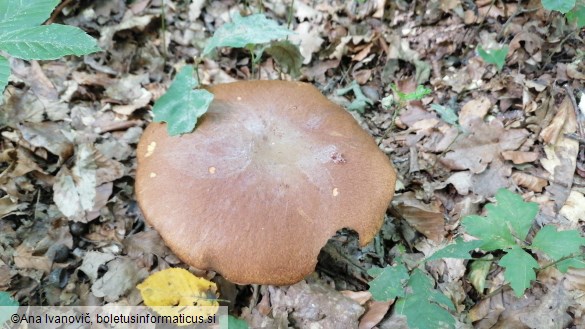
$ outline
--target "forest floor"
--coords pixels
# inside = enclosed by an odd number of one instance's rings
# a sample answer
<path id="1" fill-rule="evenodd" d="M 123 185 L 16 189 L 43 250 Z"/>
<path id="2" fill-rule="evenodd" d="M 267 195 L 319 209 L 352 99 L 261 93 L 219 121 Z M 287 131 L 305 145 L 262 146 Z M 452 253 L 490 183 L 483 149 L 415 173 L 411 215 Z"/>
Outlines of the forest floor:
<path id="1" fill-rule="evenodd" d="M 143 300 L 136 286 L 151 274 L 170 267 L 187 267 L 164 244 L 159 235 L 144 222 L 133 193 L 136 164 L 135 149 L 142 132 L 152 119 L 152 104 L 165 92 L 177 70 L 198 58 L 209 37 L 238 11 L 243 15 L 260 12 L 297 32 L 289 40 L 299 45 L 304 61 L 298 80 L 312 83 L 333 101 L 348 108 L 358 96 L 352 92 L 340 95 L 337 91 L 355 83 L 373 105 L 351 113 L 391 159 L 398 172 L 396 193 L 381 233 L 373 244 L 359 249 L 351 232 L 342 231 L 323 249 L 316 272 L 295 286 L 236 286 L 212 271 L 189 270 L 218 284 L 222 299 L 229 301 L 231 313 L 258 328 L 406 328 L 406 319 L 394 308 L 394 300 L 376 302 L 368 288 L 368 268 L 395 264 L 394 259 L 400 254 L 411 271 L 416 261 L 429 256 L 463 234 L 461 222 L 466 215 L 479 214 L 500 188 L 506 188 L 539 205 L 530 239 L 538 227 L 551 224 L 562 230 L 585 232 L 585 74 L 584 31 L 569 26 L 561 13 L 544 10 L 539 1 L 471 1 L 295 0 L 291 11 L 291 1 L 200 1 L 122 0 L 101 1 L 64 1 L 50 21 L 80 27 L 98 40 L 103 52 L 51 61 L 29 62 L 11 59 L 12 74 L 0 110 L 0 288 L 24 305 L 57 305 L 119 303 L 139 306 Z M 452 301 L 457 328 L 554 328 L 585 328 L 585 269 L 569 269 L 565 274 L 552 267 L 542 269 L 519 299 L 506 284 L 505 271 L 493 261 L 479 280 L 471 275 L 470 260 L 449 258 L 430 261 L 418 267 L 434 280 L 434 287 Z M 254 79 L 247 50 L 227 48 L 197 64 L 202 85 Z M 424 98 L 399 105 L 382 106 L 382 98 L 396 94 L 392 86 L 402 93 L 413 93 L 420 84 L 431 90 Z M 270 56 L 265 54 L 256 73 L 263 80 L 287 79 Z M 481 58 L 477 50 L 498 48 L 509 47 L 502 70 Z M 532 252 L 541 266 L 550 262 L 542 254 Z M 485 290 L 477 293 L 475 285 L 483 279 Z M 502 250 L 492 256 L 502 258 Z"/>

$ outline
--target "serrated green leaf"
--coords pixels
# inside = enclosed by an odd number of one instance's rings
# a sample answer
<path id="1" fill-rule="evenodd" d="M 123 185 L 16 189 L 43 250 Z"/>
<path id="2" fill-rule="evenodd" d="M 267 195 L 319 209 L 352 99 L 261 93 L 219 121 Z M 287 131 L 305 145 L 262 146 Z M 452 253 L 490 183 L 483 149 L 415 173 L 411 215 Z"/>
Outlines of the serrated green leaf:
<path id="1" fill-rule="evenodd" d="M 571 11 L 566 14 L 567 19 L 570 23 L 575 24 L 578 29 L 585 27 L 585 0 L 584 2 L 578 3 L 575 6 Z"/>
<path id="2" fill-rule="evenodd" d="M 480 240 L 475 240 L 464 242 L 461 238 L 457 238 L 455 243 L 449 245 L 439 250 L 429 257 L 428 256 L 427 261 L 436 259 L 449 258 L 472 259 L 469 252 L 481 246 L 485 243 Z"/>
<path id="3" fill-rule="evenodd" d="M 556 261 L 566 256 L 579 253 L 581 246 L 585 245 L 585 239 L 577 230 L 557 231 L 556 227 L 550 225 L 546 225 L 540 229 L 534 238 L 531 245 L 532 248 L 542 251 L 551 259 Z"/>
<path id="4" fill-rule="evenodd" d="M 463 219 L 462 223 L 468 233 L 473 236 L 478 238 L 483 241 L 483 243 L 480 248 L 486 251 L 490 251 L 509 248 L 516 245 L 515 239 L 514 239 L 506 222 L 499 221 L 489 216 L 485 217 L 474 215 L 469 215 Z"/>
<path id="5" fill-rule="evenodd" d="M 167 131 L 170 136 L 175 136 L 193 131 L 199 117 L 206 113 L 213 99 L 213 94 L 205 90 L 200 89 L 192 90 L 200 84 L 193 76 L 194 71 L 193 66 L 187 65 L 177 74 L 166 93 L 157 100 L 153 106 L 154 122 L 167 122 Z"/>
<path id="6" fill-rule="evenodd" d="M 505 254 L 497 264 L 505 268 L 504 277 L 509 282 L 517 297 L 523 296 L 525 290 L 530 287 L 530 282 L 536 279 L 536 274 L 534 269 L 538 269 L 539 265 L 533 257 L 525 251 L 517 246 L 507 251 L 506 256 Z"/>
<path id="7" fill-rule="evenodd" d="M 495 49 L 485 50 L 480 46 L 478 46 L 477 51 L 480 57 L 487 63 L 496 65 L 499 71 L 501 71 L 505 64 L 507 53 L 508 55 L 509 47 L 506 45 L 499 49 Z"/>
<path id="8" fill-rule="evenodd" d="M 575 5 L 576 1 L 574 0 L 542 0 L 542 5 L 545 9 L 558 11 L 564 14 L 570 11 Z"/>
<path id="9" fill-rule="evenodd" d="M 503 188 L 498 190 L 495 196 L 498 204 L 490 204 L 486 205 L 489 217 L 495 218 L 495 220 L 508 222 L 514 231 L 513 233 L 520 239 L 525 239 L 539 210 L 538 204 L 533 202 L 525 202 L 520 195 L 514 193 L 506 189 Z"/>
<path id="10" fill-rule="evenodd" d="M 432 92 L 432 90 L 421 85 L 418 85 L 415 91 L 411 93 L 404 93 L 400 91 L 399 92 L 397 88 L 394 84 L 392 87 L 397 94 L 400 100 L 404 102 L 407 102 L 415 100 L 420 100 Z"/>
<path id="11" fill-rule="evenodd" d="M 481 248 L 487 251 L 510 248 L 516 245 L 515 236 L 521 240 L 525 239 L 535 217 L 538 212 L 538 204 L 531 202 L 524 202 L 522 198 L 518 195 L 505 189 L 499 189 L 496 195 L 497 204 L 490 204 L 486 205 L 487 217 L 482 217 L 474 215 L 467 216 L 463 219 L 463 223 L 468 233 L 486 242 Z"/>
<path id="12" fill-rule="evenodd" d="M 388 266 L 382 269 L 378 268 L 373 268 L 368 270 L 368 274 L 376 277 L 369 284 L 370 288 L 368 289 L 371 293 L 374 300 L 381 301 L 387 301 L 395 298 L 404 296 L 404 288 L 409 278 L 408 272 L 406 268 L 402 263 L 394 266 Z"/>
<path id="13" fill-rule="evenodd" d="M 493 255 L 488 254 L 470 263 L 470 270 L 468 276 L 468 278 L 473 287 L 481 294 L 482 294 L 485 289 L 486 278 L 490 270 L 492 263 Z"/>
<path id="14" fill-rule="evenodd" d="M 458 120 L 458 116 L 452 108 L 447 107 L 437 104 L 431 104 L 430 106 L 433 110 L 437 112 L 441 118 L 441 119 L 450 124 L 459 127 Z"/>
<path id="15" fill-rule="evenodd" d="M 406 316 L 409 329 L 432 329 L 455 328 L 455 321 L 453 316 L 445 309 L 434 303 L 429 302 L 427 299 L 420 295 L 410 295 L 405 298 L 402 298 L 397 301 L 395 308 L 397 313 Z"/>
<path id="16" fill-rule="evenodd" d="M 8 292 L 2 291 L 0 294 L 0 307 L 2 307 L 2 312 L 0 312 L 0 327 L 2 327 L 6 321 L 10 319 L 10 315 L 17 312 L 19 304 L 17 301 L 12 298 Z"/>
<path id="17" fill-rule="evenodd" d="M 51 13 L 60 1 L 56 0 L 0 0 L 0 35 L 19 29 L 40 25 L 48 19 Z"/>
<path id="18" fill-rule="evenodd" d="M 421 329 L 454 328 L 455 321 L 452 315 L 444 308 L 439 305 L 443 305 L 451 309 L 455 309 L 452 301 L 440 292 L 434 289 L 434 281 L 419 269 L 415 269 L 412 273 L 408 282 L 408 286 L 413 291 L 404 298 L 400 298 L 396 304 L 396 312 L 406 316 L 409 328 L 414 329 L 416 328 Z"/>
<path id="19" fill-rule="evenodd" d="M 293 77 L 297 77 L 301 75 L 300 69 L 302 65 L 304 59 L 300 52 L 298 47 L 287 40 L 272 42 L 269 47 L 265 50 L 268 54 L 272 56 L 285 73 L 289 74 Z"/>
<path id="20" fill-rule="evenodd" d="M 4 50 L 14 57 L 29 60 L 45 60 L 56 59 L 66 55 L 83 55 L 99 51 L 101 50 L 94 39 L 78 28 L 70 26 L 54 24 L 26 28 L 7 33 L 0 38 L 0 49 Z"/>
<path id="21" fill-rule="evenodd" d="M 250 44 L 258 44 L 267 43 L 274 40 L 281 40 L 294 33 L 293 31 L 279 25 L 276 21 L 268 19 L 262 14 L 256 14 L 244 17 L 236 14 L 231 23 L 226 23 L 216 30 L 212 37 L 209 40 L 203 51 L 203 55 L 207 55 L 216 48 L 223 47 L 244 47 Z"/>
<path id="22" fill-rule="evenodd" d="M 562 273 L 566 273 L 567 272 L 569 268 L 577 268 L 575 269 L 585 268 L 585 257 L 584 255 L 580 255 L 573 258 L 570 258 L 559 262 L 555 265 L 558 270 Z"/>
<path id="23" fill-rule="evenodd" d="M 7 85 L 10 74 L 10 68 L 9 64 L 8 59 L 0 55 L 0 98 L 2 95 L 2 93 Z"/>

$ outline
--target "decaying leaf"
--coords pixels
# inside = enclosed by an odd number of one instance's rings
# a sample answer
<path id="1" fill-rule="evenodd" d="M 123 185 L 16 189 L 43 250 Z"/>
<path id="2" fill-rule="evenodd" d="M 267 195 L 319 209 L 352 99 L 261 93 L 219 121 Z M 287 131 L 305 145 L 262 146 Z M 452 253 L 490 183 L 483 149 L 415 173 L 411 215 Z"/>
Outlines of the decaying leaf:
<path id="1" fill-rule="evenodd" d="M 407 222 L 410 225 L 430 239 L 438 242 L 442 240 L 445 232 L 444 223 L 444 215 L 439 201 L 434 201 L 429 204 L 423 202 L 417 199 L 413 192 L 409 192 L 394 196 L 392 203 L 398 212 Z"/>

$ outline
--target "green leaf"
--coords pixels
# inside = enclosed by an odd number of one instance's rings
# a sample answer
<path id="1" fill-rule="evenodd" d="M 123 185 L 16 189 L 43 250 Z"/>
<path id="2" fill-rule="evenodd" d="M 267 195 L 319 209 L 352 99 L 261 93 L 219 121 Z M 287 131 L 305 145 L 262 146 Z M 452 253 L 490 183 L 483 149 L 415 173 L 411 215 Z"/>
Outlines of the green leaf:
<path id="1" fill-rule="evenodd" d="M 203 51 L 203 55 L 207 55 L 216 48 L 223 47 L 234 47 L 241 48 L 251 44 L 258 44 L 267 43 L 273 40 L 280 40 L 295 32 L 283 27 L 273 20 L 268 19 L 262 14 L 256 14 L 244 17 L 237 14 L 233 18 L 233 22 L 225 24 L 218 28 L 208 42 Z"/>
<path id="2" fill-rule="evenodd" d="M 4 50 L 15 57 L 28 60 L 47 60 L 59 58 L 66 55 L 82 55 L 96 52 L 101 50 L 97 45 L 95 40 L 80 29 L 75 27 L 55 24 L 38 26 L 21 29 L 4 34 L 0 39 L 0 49 Z"/>
<path id="3" fill-rule="evenodd" d="M 10 74 L 10 68 L 9 64 L 8 59 L 0 55 L 0 98 L 7 84 Z"/>
<path id="4" fill-rule="evenodd" d="M 505 63 L 506 57 L 510 48 L 506 45 L 499 49 L 484 50 L 480 45 L 477 49 L 479 56 L 487 63 L 496 65 L 499 71 L 501 71 Z"/>
<path id="5" fill-rule="evenodd" d="M 459 127 L 458 121 L 458 117 L 454 110 L 451 108 L 436 104 L 431 104 L 430 106 L 433 110 L 437 112 L 441 118 L 441 119 L 450 124 Z"/>
<path id="6" fill-rule="evenodd" d="M 40 25 L 48 19 L 51 13 L 60 1 L 61 0 L 2 0 L 0 3 L 0 35 L 19 29 Z"/>
<path id="7" fill-rule="evenodd" d="M 408 325 L 410 329 L 421 329 L 454 328 L 455 321 L 452 315 L 444 308 L 439 305 L 445 306 L 453 310 L 455 309 L 452 301 L 443 294 L 434 289 L 434 281 L 419 269 L 415 269 L 412 273 L 407 285 L 413 291 L 404 298 L 400 298 L 396 304 L 396 312 L 406 316 Z"/>
<path id="8" fill-rule="evenodd" d="M 395 309 L 397 313 L 406 316 L 409 329 L 428 329 L 451 328 L 455 328 L 455 321 L 453 316 L 445 309 L 434 303 L 430 302 L 421 295 L 409 295 L 408 297 L 399 299 L 396 303 Z"/>
<path id="9" fill-rule="evenodd" d="M 558 11 L 564 14 L 570 11 L 575 5 L 576 1 L 574 0 L 542 0 L 542 5 L 545 9 Z"/>
<path id="10" fill-rule="evenodd" d="M 381 301 L 387 301 L 395 298 L 404 296 L 404 287 L 409 279 L 409 275 L 406 268 L 402 263 L 394 266 L 388 266 L 382 269 L 380 268 L 373 268 L 368 271 L 368 273 L 376 278 L 369 283 L 370 288 L 369 289 L 374 300 Z"/>
<path id="11" fill-rule="evenodd" d="M 481 248 L 487 251 L 510 248 L 516 245 L 515 236 L 521 240 L 525 239 L 535 217 L 538 212 L 538 204 L 531 202 L 524 202 L 522 198 L 518 195 L 505 189 L 499 189 L 496 195 L 497 204 L 490 204 L 486 205 L 487 217 L 482 217 L 474 215 L 467 216 L 463 219 L 463 223 L 468 233 L 486 242 Z"/>
<path id="12" fill-rule="evenodd" d="M 530 282 L 536 279 L 536 274 L 534 269 L 538 269 L 539 265 L 533 257 L 525 251 L 519 247 L 515 247 L 507 251 L 506 255 L 502 257 L 498 264 L 505 268 L 504 277 L 509 282 L 517 297 L 523 296 L 525 290 L 530 287 Z"/>
<path id="13" fill-rule="evenodd" d="M 400 101 L 405 102 L 407 102 L 415 100 L 420 100 L 432 92 L 432 90 L 421 85 L 418 85 L 415 91 L 411 93 L 406 93 L 399 91 L 396 85 L 391 85 L 391 87 L 397 95 Z"/>
<path id="14" fill-rule="evenodd" d="M 515 239 L 514 239 L 506 222 L 499 221 L 489 216 L 485 217 L 474 215 L 469 215 L 463 219 L 462 223 L 469 234 L 478 238 L 484 242 L 480 248 L 486 251 L 490 251 L 509 248 L 516 245 Z"/>
<path id="15" fill-rule="evenodd" d="M 585 27 L 585 1 L 579 3 L 577 3 L 575 7 L 569 12 L 566 14 L 567 20 L 571 23 L 577 24 L 576 25 L 578 29 Z"/>
<path id="16" fill-rule="evenodd" d="M 449 245 L 439 250 L 429 257 L 428 256 L 427 261 L 436 259 L 449 258 L 472 259 L 469 252 L 481 246 L 485 243 L 480 240 L 475 240 L 464 242 L 461 238 L 457 238 L 455 243 Z"/>
<path id="17" fill-rule="evenodd" d="M 231 329 L 248 329 L 249 327 L 246 321 L 237 318 L 231 315 L 229 315 L 228 318 L 228 328 Z"/>
<path id="18" fill-rule="evenodd" d="M 354 79 L 349 85 L 344 88 L 338 89 L 336 93 L 340 96 L 344 95 L 351 91 L 355 95 L 354 99 L 347 108 L 350 111 L 356 111 L 360 113 L 364 113 L 366 107 L 373 105 L 372 101 L 364 95 L 358 83 Z"/>
<path id="19" fill-rule="evenodd" d="M 556 268 L 562 273 L 566 273 L 567 272 L 569 268 L 577 268 L 575 269 L 585 268 L 585 255 L 581 255 L 579 256 L 578 256 L 561 261 L 555 264 Z"/>
<path id="20" fill-rule="evenodd" d="M 287 40 L 272 42 L 270 46 L 266 50 L 267 53 L 272 56 L 285 73 L 289 74 L 293 77 L 297 77 L 301 75 L 300 69 L 302 65 L 304 59 L 300 52 L 298 47 Z"/>
<path id="21" fill-rule="evenodd" d="M 470 270 L 468 276 L 469 281 L 478 292 L 482 294 L 485 289 L 486 278 L 490 270 L 492 263 L 493 255 L 487 254 L 479 259 L 471 262 L 470 265 Z"/>
<path id="22" fill-rule="evenodd" d="M 490 204 L 486 205 L 489 216 L 498 221 L 504 221 L 508 222 L 514 231 L 513 233 L 520 239 L 525 239 L 539 210 L 538 204 L 534 202 L 524 202 L 521 196 L 503 188 L 498 190 L 495 196 L 498 204 Z"/>
<path id="23" fill-rule="evenodd" d="M 546 225 L 540 229 L 534 238 L 531 245 L 532 248 L 542 251 L 551 259 L 556 261 L 566 256 L 579 253 L 581 246 L 585 245 L 585 238 L 580 235 L 579 231 L 575 230 L 559 231 L 553 225 Z"/>
<path id="24" fill-rule="evenodd" d="M 4 323 L 10 319 L 10 315 L 17 312 L 19 304 L 17 301 L 12 298 L 8 292 L 2 291 L 0 293 L 0 306 L 3 312 L 0 312 L 0 327 L 3 327 Z"/>
<path id="25" fill-rule="evenodd" d="M 213 94 L 205 90 L 192 90 L 200 84 L 193 76 L 194 71 L 193 66 L 189 65 L 182 68 L 173 81 L 166 93 L 157 100 L 153 106 L 154 122 L 167 122 L 167 131 L 170 136 L 175 136 L 193 131 L 199 117 L 206 113 L 213 99 Z"/>

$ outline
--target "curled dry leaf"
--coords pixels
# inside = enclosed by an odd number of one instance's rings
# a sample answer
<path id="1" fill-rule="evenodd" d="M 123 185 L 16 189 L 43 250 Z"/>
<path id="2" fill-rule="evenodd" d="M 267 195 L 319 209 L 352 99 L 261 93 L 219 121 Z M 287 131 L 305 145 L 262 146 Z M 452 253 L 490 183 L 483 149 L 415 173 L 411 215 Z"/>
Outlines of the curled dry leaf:
<path id="1" fill-rule="evenodd" d="M 514 172 L 511 177 L 515 184 L 521 186 L 530 190 L 534 192 L 542 192 L 543 188 L 548 185 L 548 180 L 538 177 L 522 172 Z"/>
<path id="2" fill-rule="evenodd" d="M 515 164 L 519 164 L 533 162 L 537 160 L 540 153 L 536 152 L 513 151 L 505 151 L 501 153 L 503 157 L 506 160 L 512 161 Z"/>
<path id="3" fill-rule="evenodd" d="M 434 201 L 429 204 L 424 203 L 416 198 L 414 193 L 409 191 L 400 195 L 396 196 L 392 202 L 393 205 L 398 212 L 407 222 L 407 223 L 430 239 L 436 241 L 442 241 L 445 232 L 443 211 L 440 204 L 438 201 Z"/>

